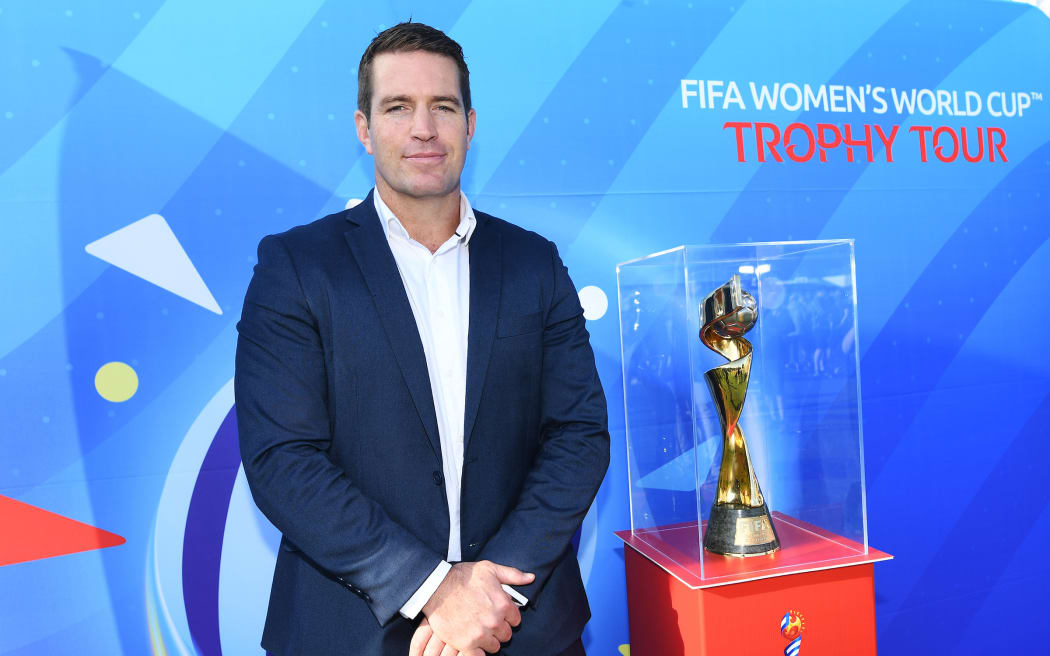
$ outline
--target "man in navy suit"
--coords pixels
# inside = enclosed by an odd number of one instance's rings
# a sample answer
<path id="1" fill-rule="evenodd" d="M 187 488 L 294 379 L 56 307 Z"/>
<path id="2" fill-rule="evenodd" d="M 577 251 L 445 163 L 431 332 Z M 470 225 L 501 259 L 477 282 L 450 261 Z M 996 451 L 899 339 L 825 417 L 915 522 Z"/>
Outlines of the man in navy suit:
<path id="1" fill-rule="evenodd" d="M 576 290 L 551 241 L 472 208 L 460 189 L 460 175 L 475 128 L 467 68 L 459 45 L 437 29 L 406 22 L 380 33 L 365 52 L 359 68 L 357 136 L 374 159 L 376 187 L 364 202 L 348 210 L 262 240 L 238 330 L 236 396 L 243 466 L 257 505 L 282 533 L 262 644 L 272 654 L 444 655 L 498 653 L 533 656 L 582 655 L 581 631 L 591 616 L 571 542 L 608 468 L 607 411 Z"/>

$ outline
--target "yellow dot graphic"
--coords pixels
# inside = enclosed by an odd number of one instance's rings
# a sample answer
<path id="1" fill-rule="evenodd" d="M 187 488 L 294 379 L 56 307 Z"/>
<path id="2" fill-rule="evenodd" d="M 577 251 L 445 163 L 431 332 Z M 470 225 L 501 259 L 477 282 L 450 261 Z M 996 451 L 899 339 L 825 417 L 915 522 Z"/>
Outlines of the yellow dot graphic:
<path id="1" fill-rule="evenodd" d="M 630 648 L 629 644 L 623 644 L 619 646 L 619 652 L 624 656 L 630 656 Z"/>
<path id="2" fill-rule="evenodd" d="M 105 364 L 97 370 L 94 381 L 97 392 L 105 399 L 112 402 L 123 402 L 128 400 L 136 393 L 138 386 L 138 375 L 132 367 L 122 362 L 113 361 Z"/>

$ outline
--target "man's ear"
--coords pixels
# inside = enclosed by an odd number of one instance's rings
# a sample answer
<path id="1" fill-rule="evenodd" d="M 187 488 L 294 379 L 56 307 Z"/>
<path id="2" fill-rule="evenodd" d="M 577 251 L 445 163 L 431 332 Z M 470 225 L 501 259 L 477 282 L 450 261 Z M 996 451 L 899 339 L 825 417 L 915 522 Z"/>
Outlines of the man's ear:
<path id="1" fill-rule="evenodd" d="M 362 111 L 357 110 L 354 115 L 357 137 L 365 149 L 368 154 L 373 154 L 371 139 L 369 132 L 369 120 Z"/>
<path id="2" fill-rule="evenodd" d="M 473 107 L 467 113 L 467 148 L 468 151 L 475 132 L 476 124 L 476 113 Z"/>

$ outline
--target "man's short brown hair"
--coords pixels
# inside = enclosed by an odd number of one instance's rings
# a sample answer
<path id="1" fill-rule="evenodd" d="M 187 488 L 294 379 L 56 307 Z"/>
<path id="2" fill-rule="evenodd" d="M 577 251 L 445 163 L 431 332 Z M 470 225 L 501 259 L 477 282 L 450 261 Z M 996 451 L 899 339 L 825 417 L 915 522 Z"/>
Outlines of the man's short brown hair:
<path id="1" fill-rule="evenodd" d="M 453 60 L 458 69 L 460 90 L 464 113 L 472 108 L 469 84 L 469 72 L 465 62 L 461 46 L 442 31 L 424 24 L 415 22 L 404 22 L 380 32 L 372 41 L 363 54 L 358 69 L 358 108 L 369 120 L 372 97 L 372 67 L 375 56 L 389 52 L 402 52 L 423 51 L 446 56 Z"/>

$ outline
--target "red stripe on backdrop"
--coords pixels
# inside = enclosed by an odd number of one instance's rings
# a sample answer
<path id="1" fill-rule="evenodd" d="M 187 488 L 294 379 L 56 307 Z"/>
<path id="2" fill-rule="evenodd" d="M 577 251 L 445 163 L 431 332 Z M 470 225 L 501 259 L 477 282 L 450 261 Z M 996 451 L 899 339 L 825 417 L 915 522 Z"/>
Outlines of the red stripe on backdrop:
<path id="1" fill-rule="evenodd" d="M 125 543 L 125 538 L 115 534 L 11 498 L 0 495 L 0 533 L 4 536 L 0 543 L 0 566 L 73 553 L 115 546 Z"/>

